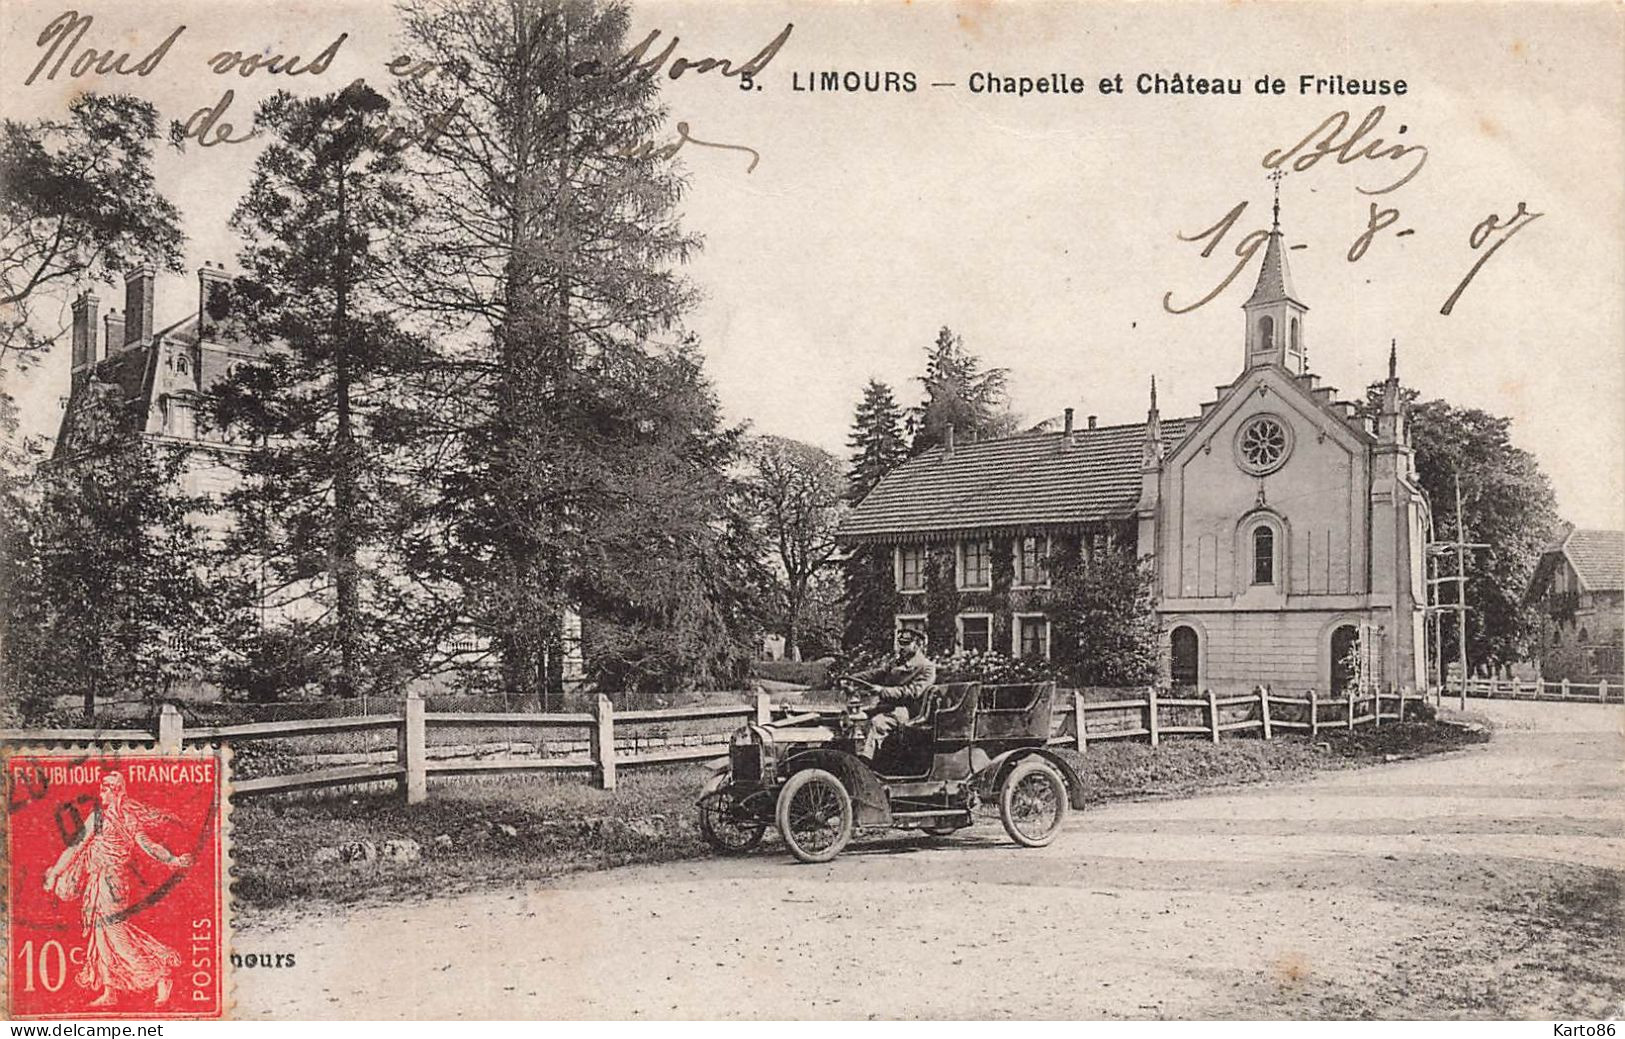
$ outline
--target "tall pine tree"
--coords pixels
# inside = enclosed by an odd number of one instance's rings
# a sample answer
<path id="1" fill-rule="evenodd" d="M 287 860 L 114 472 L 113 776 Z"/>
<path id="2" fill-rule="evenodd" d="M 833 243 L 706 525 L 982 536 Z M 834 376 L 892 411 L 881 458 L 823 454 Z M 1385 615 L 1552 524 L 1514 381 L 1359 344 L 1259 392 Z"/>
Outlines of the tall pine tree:
<path id="1" fill-rule="evenodd" d="M 345 697 L 399 670 L 376 659 L 403 646 L 381 616 L 397 598 L 400 566 L 388 553 L 399 498 L 412 492 L 387 444 L 373 435 L 373 418 L 387 411 L 397 383 L 424 360 L 418 344 L 398 329 L 377 287 L 389 268 L 389 244 L 414 218 L 386 99 L 358 81 L 337 94 L 303 99 L 281 92 L 261 105 L 256 124 L 274 136 L 257 161 L 252 183 L 231 221 L 246 242 L 240 258 L 246 274 L 236 288 L 232 316 L 266 351 L 260 362 L 244 364 L 216 392 L 216 418 L 248 448 L 239 456 L 246 480 L 231 498 L 239 516 L 231 537 L 246 558 L 263 560 L 270 580 L 260 592 L 277 624 L 298 627 L 309 636 L 306 651 L 324 661 L 332 693 Z M 270 666 L 262 641 L 274 634 L 245 629 L 244 655 Z"/>
<path id="2" fill-rule="evenodd" d="M 847 444 L 851 451 L 845 498 L 849 504 L 856 505 L 875 487 L 883 476 L 908 456 L 908 448 L 904 433 L 904 415 L 888 385 L 871 378 L 865 388 L 863 398 L 857 406 Z"/>
<path id="3" fill-rule="evenodd" d="M 925 389 L 925 400 L 910 414 L 911 454 L 917 455 L 943 442 L 950 425 L 961 440 L 978 440 L 1007 435 L 1015 430 L 1017 421 L 1010 409 L 1007 393 L 1008 370 L 1001 368 L 983 370 L 980 358 L 964 349 L 962 338 L 944 326 L 929 351 L 925 373 L 920 379 Z"/>
<path id="4" fill-rule="evenodd" d="M 457 612 L 496 649 L 504 688 L 525 695 L 559 687 L 565 615 L 578 605 L 588 611 L 589 664 L 604 681 L 625 686 L 668 687 L 734 668 L 749 648 L 747 552 L 734 540 L 736 490 L 724 474 L 738 439 L 723 428 L 696 352 L 681 341 L 680 319 L 695 297 L 677 269 L 700 244 L 675 218 L 683 184 L 668 155 L 636 146 L 658 138 L 666 120 L 653 74 L 621 62 L 630 20 L 626 4 L 576 0 L 405 0 L 406 38 L 417 58 L 436 63 L 437 74 L 402 82 L 402 95 L 418 114 L 444 128 L 422 148 L 421 193 L 427 204 L 401 298 L 450 329 L 436 380 L 424 388 L 413 436 L 441 439 L 440 466 L 426 476 L 439 504 L 425 520 L 438 536 L 415 541 L 417 566 L 463 590 Z"/>

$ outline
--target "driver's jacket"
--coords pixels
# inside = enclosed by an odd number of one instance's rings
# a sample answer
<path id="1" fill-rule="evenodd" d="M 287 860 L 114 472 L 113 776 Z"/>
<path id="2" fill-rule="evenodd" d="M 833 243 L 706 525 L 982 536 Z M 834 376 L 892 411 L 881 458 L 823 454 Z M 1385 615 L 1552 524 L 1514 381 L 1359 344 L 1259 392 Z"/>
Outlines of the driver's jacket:
<path id="1" fill-rule="evenodd" d="M 885 688 L 880 694 L 881 703 L 887 707 L 905 706 L 912 715 L 918 716 L 923 708 L 926 691 L 936 682 L 937 667 L 927 656 L 917 652 L 907 661 L 901 664 L 886 665 L 855 676 L 862 680 Z"/>

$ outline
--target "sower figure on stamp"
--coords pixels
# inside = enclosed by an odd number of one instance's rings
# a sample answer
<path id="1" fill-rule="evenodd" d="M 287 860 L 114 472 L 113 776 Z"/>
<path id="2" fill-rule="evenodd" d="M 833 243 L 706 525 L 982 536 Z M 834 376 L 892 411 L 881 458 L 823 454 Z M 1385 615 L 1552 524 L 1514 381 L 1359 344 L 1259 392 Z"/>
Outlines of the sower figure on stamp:
<path id="1" fill-rule="evenodd" d="M 142 992 L 155 988 L 156 1005 L 166 1004 L 173 985 L 172 972 L 180 963 L 180 955 L 126 918 L 131 899 L 127 873 L 133 870 L 137 850 L 154 861 L 179 869 L 193 864 L 190 855 L 172 853 L 149 835 L 148 829 L 175 819 L 168 813 L 127 798 L 124 777 L 115 771 L 101 779 L 99 804 L 76 841 L 66 848 L 44 877 L 45 889 L 64 901 L 80 900 L 83 932 L 87 937 L 82 968 L 75 977 L 79 986 L 102 990 L 91 1006 L 112 1005 L 116 992 Z"/>
<path id="2" fill-rule="evenodd" d="M 897 654 L 892 662 L 875 669 L 850 677 L 846 680 L 879 695 L 878 705 L 870 709 L 869 729 L 859 753 L 872 762 L 883 740 L 900 726 L 922 713 L 927 693 L 936 680 L 937 667 L 926 655 L 927 638 L 924 632 L 906 628 L 897 634 Z"/>

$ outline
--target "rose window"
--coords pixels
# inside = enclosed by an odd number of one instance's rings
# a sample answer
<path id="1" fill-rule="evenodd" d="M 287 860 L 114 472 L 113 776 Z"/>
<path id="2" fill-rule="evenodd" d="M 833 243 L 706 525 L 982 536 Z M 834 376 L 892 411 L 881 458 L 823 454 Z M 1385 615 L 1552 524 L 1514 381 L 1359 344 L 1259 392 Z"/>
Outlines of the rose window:
<path id="1" fill-rule="evenodd" d="M 1260 416 L 1243 427 L 1237 439 L 1236 448 L 1239 462 L 1247 472 L 1259 475 L 1274 471 L 1284 462 L 1291 446 L 1290 430 L 1282 421 L 1270 416 Z"/>

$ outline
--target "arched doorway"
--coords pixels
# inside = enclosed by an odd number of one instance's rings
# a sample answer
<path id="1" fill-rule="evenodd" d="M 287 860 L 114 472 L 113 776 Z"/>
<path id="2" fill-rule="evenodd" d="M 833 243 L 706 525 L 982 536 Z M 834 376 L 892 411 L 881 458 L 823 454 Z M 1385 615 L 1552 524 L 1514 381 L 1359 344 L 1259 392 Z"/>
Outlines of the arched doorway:
<path id="1" fill-rule="evenodd" d="M 1193 627 L 1181 625 L 1173 629 L 1171 636 L 1171 662 L 1170 673 L 1171 681 L 1174 686 L 1196 687 L 1199 683 L 1199 637 Z"/>
<path id="2" fill-rule="evenodd" d="M 1358 683 L 1358 657 L 1360 646 L 1360 631 L 1355 625 L 1341 625 L 1334 630 L 1331 637 L 1331 692 L 1335 695 L 1344 695 Z"/>

